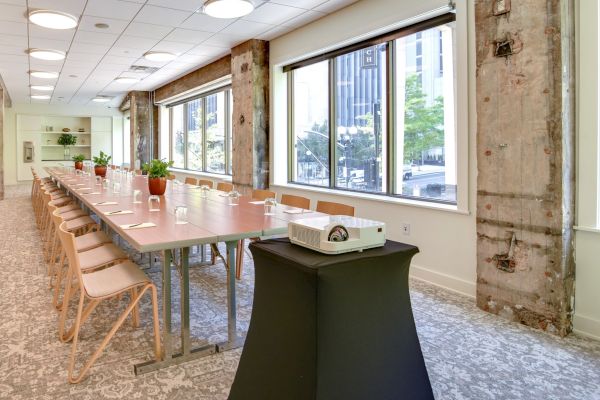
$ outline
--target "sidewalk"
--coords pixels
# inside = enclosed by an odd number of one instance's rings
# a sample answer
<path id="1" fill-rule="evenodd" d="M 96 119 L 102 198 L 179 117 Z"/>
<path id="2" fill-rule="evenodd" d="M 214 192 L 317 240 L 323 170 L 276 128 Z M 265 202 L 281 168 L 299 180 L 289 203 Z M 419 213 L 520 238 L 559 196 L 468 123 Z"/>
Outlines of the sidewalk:
<path id="1" fill-rule="evenodd" d="M 417 176 L 421 176 L 438 173 L 444 173 L 445 169 L 445 167 L 443 166 L 429 165 L 422 165 L 421 167 L 417 166 L 411 167 L 413 177 Z"/>

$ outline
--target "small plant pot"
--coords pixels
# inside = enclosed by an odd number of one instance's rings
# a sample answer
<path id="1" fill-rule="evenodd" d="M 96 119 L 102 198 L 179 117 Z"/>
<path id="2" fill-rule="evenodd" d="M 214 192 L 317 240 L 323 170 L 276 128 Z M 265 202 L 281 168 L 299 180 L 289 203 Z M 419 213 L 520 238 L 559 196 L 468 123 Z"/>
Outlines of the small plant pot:
<path id="1" fill-rule="evenodd" d="M 74 164 L 75 169 L 78 170 L 83 170 L 83 162 L 80 161 L 76 161 Z"/>
<path id="2" fill-rule="evenodd" d="M 100 176 L 104 178 L 106 176 L 107 168 L 106 166 L 95 165 L 94 169 L 95 173 L 96 176 Z"/>
<path id="3" fill-rule="evenodd" d="M 166 178 L 162 177 L 164 178 L 150 178 L 148 179 L 148 183 L 149 191 L 151 195 L 162 195 L 164 194 L 166 190 L 167 182 Z"/>

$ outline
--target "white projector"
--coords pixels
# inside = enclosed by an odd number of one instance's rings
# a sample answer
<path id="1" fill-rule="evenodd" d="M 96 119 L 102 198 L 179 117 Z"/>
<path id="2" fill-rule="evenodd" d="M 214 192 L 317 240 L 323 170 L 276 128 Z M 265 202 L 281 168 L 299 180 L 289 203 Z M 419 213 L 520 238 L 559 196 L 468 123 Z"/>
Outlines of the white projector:
<path id="1" fill-rule="evenodd" d="M 313 218 L 300 219 L 289 223 L 288 228 L 288 235 L 292 243 L 326 254 L 337 254 L 356 251 L 383 246 L 385 242 L 385 223 L 376 221 L 346 216 L 326 216 Z"/>

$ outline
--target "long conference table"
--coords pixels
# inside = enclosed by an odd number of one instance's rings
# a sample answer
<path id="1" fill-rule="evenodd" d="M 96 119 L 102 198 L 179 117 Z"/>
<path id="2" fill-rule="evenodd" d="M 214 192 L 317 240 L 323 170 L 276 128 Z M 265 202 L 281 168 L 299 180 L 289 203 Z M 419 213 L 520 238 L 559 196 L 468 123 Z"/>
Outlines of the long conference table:
<path id="1" fill-rule="evenodd" d="M 240 239 L 287 234 L 288 224 L 292 220 L 323 215 L 314 211 L 297 209 L 283 205 L 277 205 L 272 215 L 265 215 L 263 202 L 257 202 L 246 196 L 241 196 L 238 205 L 230 205 L 228 197 L 222 192 L 211 190 L 207 198 L 202 198 L 199 187 L 169 181 L 164 195 L 160 197 L 160 211 L 150 213 L 148 205 L 149 190 L 146 176 L 136 176 L 128 178 L 124 174 L 111 171 L 107 177 L 112 182 L 120 182 L 120 192 L 115 194 L 111 183 L 107 189 L 97 182 L 95 176 L 77 175 L 72 168 L 52 168 L 47 167 L 46 171 L 55 181 L 105 224 L 140 253 L 162 252 L 162 332 L 163 354 L 161 360 L 151 360 L 134 366 L 135 373 L 140 374 L 242 346 L 245 338 L 237 332 L 235 271 L 236 249 Z M 228 330 L 227 341 L 195 348 L 191 347 L 190 326 L 189 261 L 190 247 L 220 242 L 226 243 L 228 268 L 227 287 Z M 171 270 L 174 260 L 173 254 L 175 249 L 180 249 L 180 262 L 176 265 L 180 275 L 181 313 L 180 352 L 175 353 L 172 344 L 172 300 Z M 187 224 L 176 224 L 175 210 L 177 206 L 187 206 Z M 129 229 L 128 224 L 152 223 L 156 226 Z M 133 204 L 133 190 L 139 190 L 142 194 L 139 203 Z M 106 213 L 122 210 L 133 213 L 110 215 Z"/>

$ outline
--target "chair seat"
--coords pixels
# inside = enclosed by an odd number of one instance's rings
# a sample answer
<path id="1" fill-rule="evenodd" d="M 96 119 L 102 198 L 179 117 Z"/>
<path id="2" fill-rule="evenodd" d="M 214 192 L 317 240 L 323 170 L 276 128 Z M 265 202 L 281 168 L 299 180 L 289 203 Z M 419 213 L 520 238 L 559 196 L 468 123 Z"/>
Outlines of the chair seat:
<path id="1" fill-rule="evenodd" d="M 134 263 L 130 261 L 127 261 L 108 268 L 82 275 L 84 288 L 88 296 L 92 298 L 100 298 L 115 295 L 131 288 L 150 282 L 150 280 L 142 270 Z"/>
<path id="2" fill-rule="evenodd" d="M 118 247 L 112 243 L 110 243 L 79 253 L 78 255 L 82 271 L 88 270 L 97 267 L 122 259 L 127 259 L 127 254 L 125 253 Z"/>
<path id="3" fill-rule="evenodd" d="M 79 210 L 80 208 L 77 204 L 73 203 L 71 203 L 61 207 L 58 207 L 58 213 L 61 214 L 75 210 Z M 53 204 L 51 205 L 55 205 L 57 204 Z"/>
<path id="4" fill-rule="evenodd" d="M 100 246 L 107 243 L 111 243 L 111 239 L 107 235 L 100 231 L 96 231 L 76 237 L 75 238 L 76 251 L 80 252 L 87 251 Z"/>
<path id="5" fill-rule="evenodd" d="M 95 224 L 95 222 L 92 218 L 88 216 L 83 216 L 85 217 L 81 217 L 68 221 L 66 221 L 66 230 L 70 232 L 87 226 L 88 225 Z"/>
<path id="6" fill-rule="evenodd" d="M 88 213 L 81 209 L 77 209 L 69 211 L 63 213 L 62 211 L 60 214 L 61 218 L 63 218 L 63 220 L 68 221 L 81 217 L 89 215 L 88 214 Z"/>
<path id="7" fill-rule="evenodd" d="M 71 203 L 71 199 L 68 197 L 62 197 L 62 198 L 54 200 L 51 200 L 48 204 L 62 208 L 62 206 L 64 206 L 70 203 Z"/>

